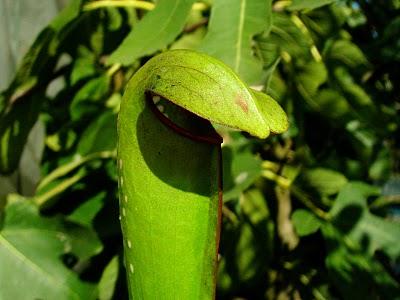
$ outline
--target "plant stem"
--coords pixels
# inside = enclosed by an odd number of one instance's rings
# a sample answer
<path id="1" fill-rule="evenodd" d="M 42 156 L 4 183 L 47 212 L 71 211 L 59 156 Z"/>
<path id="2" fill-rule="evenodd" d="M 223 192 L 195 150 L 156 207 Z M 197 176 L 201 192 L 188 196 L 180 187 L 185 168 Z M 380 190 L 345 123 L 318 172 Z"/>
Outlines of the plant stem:
<path id="1" fill-rule="evenodd" d="M 223 205 L 222 209 L 222 213 L 232 224 L 236 224 L 238 223 L 238 219 L 234 212 L 233 212 L 225 205 Z"/>
<path id="2" fill-rule="evenodd" d="M 295 232 L 290 216 L 291 216 L 292 208 L 290 193 L 289 189 L 279 186 L 275 186 L 275 193 L 277 200 L 277 228 L 278 234 L 283 244 L 287 246 L 289 250 L 293 250 L 297 246 L 299 242 L 299 238 Z"/>
<path id="3" fill-rule="evenodd" d="M 117 64 L 113 64 L 107 71 L 107 75 L 110 77 L 116 72 L 120 69 L 121 65 L 120 63 L 115 63 Z"/>
<path id="4" fill-rule="evenodd" d="M 311 46 L 310 51 L 315 61 L 318 62 L 322 61 L 322 57 L 317 48 L 314 42 L 308 29 L 301 19 L 295 14 L 292 14 L 291 17 L 292 22 L 300 29 L 302 33 L 306 36 L 312 41 L 312 45 Z"/>
<path id="5" fill-rule="evenodd" d="M 278 1 L 273 4 L 273 10 L 276 11 L 280 11 L 284 10 L 284 9 L 292 4 L 292 1 L 290 0 L 280 0 L 282 1 Z"/>
<path id="6" fill-rule="evenodd" d="M 34 203 L 39 207 L 46 203 L 49 200 L 55 196 L 61 193 L 73 185 L 85 176 L 88 174 L 84 171 L 85 172 L 79 172 L 73 176 L 65 180 L 58 185 L 41 195 L 34 198 Z"/>
<path id="7" fill-rule="evenodd" d="M 295 186 L 291 186 L 291 190 L 292 192 L 296 197 L 298 199 L 317 216 L 324 220 L 328 220 L 330 215 L 315 205 L 311 200 L 302 190 Z"/>
<path id="8" fill-rule="evenodd" d="M 135 8 L 149 11 L 154 9 L 155 5 L 156 4 L 149 2 L 145 1 L 141 1 L 129 0 L 131 1 L 123 0 L 100 0 L 98 1 L 93 1 L 85 5 L 83 8 L 84 11 L 88 11 L 107 7 L 131 7 Z M 192 8 L 193 10 L 202 11 L 206 10 L 210 7 L 207 4 L 203 3 L 194 3 Z"/>
<path id="9" fill-rule="evenodd" d="M 99 1 L 93 1 L 85 5 L 83 8 L 84 11 L 88 11 L 107 7 L 131 7 L 146 10 L 152 10 L 155 6 L 153 3 L 145 1 L 136 1 L 114 0 L 101 0 Z"/>
<path id="10" fill-rule="evenodd" d="M 274 181 L 280 186 L 284 188 L 289 188 L 291 184 L 291 181 L 288 179 L 273 172 L 269 170 L 263 170 L 261 173 L 261 175 L 265 178 L 269 180 Z"/>
<path id="11" fill-rule="evenodd" d="M 270 170 L 276 172 L 280 169 L 280 164 L 272 161 L 266 160 L 264 160 L 261 164 L 262 168 L 265 169 Z"/>
<path id="12" fill-rule="evenodd" d="M 80 158 L 62 166 L 54 170 L 41 180 L 37 188 L 37 190 L 39 190 L 54 180 L 58 178 L 67 174 L 78 167 L 87 162 L 94 159 L 101 158 L 103 159 L 115 157 L 116 155 L 114 151 L 105 151 L 101 152 L 96 152 Z"/>

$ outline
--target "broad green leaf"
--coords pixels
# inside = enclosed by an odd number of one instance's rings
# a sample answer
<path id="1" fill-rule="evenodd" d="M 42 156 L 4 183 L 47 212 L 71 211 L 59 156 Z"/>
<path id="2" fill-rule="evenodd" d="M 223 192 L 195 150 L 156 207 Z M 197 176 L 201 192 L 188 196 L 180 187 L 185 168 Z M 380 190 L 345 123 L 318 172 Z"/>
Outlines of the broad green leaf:
<path id="1" fill-rule="evenodd" d="M 332 282 L 344 298 L 355 299 L 397 299 L 393 297 L 400 294 L 400 289 L 398 283 L 390 276 L 382 265 L 374 258 L 366 253 L 363 245 L 356 245 L 349 243 L 345 236 L 330 224 L 326 224 L 321 228 L 327 247 L 328 253 L 325 260 L 326 268 L 327 268 Z"/>
<path id="2" fill-rule="evenodd" d="M 0 298 L 7 299 L 95 299 L 97 294 L 96 287 L 80 280 L 77 274 L 68 269 L 61 260 L 62 255 L 72 253 L 86 260 L 89 256 L 99 252 L 101 246 L 98 241 L 93 239 L 93 235 L 90 231 L 73 224 L 64 222 L 59 217 L 49 218 L 40 216 L 37 208 L 28 200 L 15 196 L 10 198 L 6 208 L 3 226 L 0 232 L 0 259 L 1 263 L 0 274 Z"/>
<path id="3" fill-rule="evenodd" d="M 336 119 L 337 120 L 346 122 L 351 111 L 351 109 L 346 100 L 340 93 L 333 89 L 321 89 L 314 98 L 315 102 L 318 105 L 318 109 L 326 116 L 332 119 Z"/>
<path id="4" fill-rule="evenodd" d="M 371 162 L 368 173 L 370 178 L 375 181 L 382 181 L 387 179 L 390 177 L 391 171 L 392 160 L 390 154 L 390 150 L 386 148 L 382 148 L 377 154 L 377 155 L 376 159 L 372 162 Z"/>
<path id="5" fill-rule="evenodd" d="M 372 98 L 362 86 L 362 85 L 356 83 L 355 78 L 350 74 L 348 70 L 343 67 L 336 67 L 333 72 L 335 80 L 338 86 L 338 90 L 342 93 L 358 118 L 371 127 L 379 128 L 383 127 L 387 121 L 384 114 L 381 113 L 377 110 Z"/>
<path id="6" fill-rule="evenodd" d="M 280 57 L 277 56 L 273 63 L 267 67 L 264 67 L 265 89 L 266 92 L 268 92 L 268 88 L 269 88 L 272 77 L 277 67 L 280 62 Z"/>
<path id="7" fill-rule="evenodd" d="M 71 85 L 74 85 L 81 80 L 91 76 L 95 75 L 96 71 L 95 64 L 94 66 L 95 61 L 95 57 L 94 53 L 90 52 L 90 50 L 82 46 L 81 46 L 77 48 L 80 55 L 74 62 L 70 77 Z"/>
<path id="8" fill-rule="evenodd" d="M 115 289 L 116 282 L 118 277 L 119 267 L 118 256 L 114 256 L 109 262 L 104 270 L 98 286 L 99 292 L 99 300 L 111 300 L 113 296 Z"/>
<path id="9" fill-rule="evenodd" d="M 116 123 L 117 119 L 115 114 L 109 111 L 106 111 L 92 122 L 86 129 L 83 133 L 77 147 L 77 151 L 83 156 L 85 156 L 91 153 L 99 152 L 104 151 L 111 151 L 115 149 L 117 140 Z"/>
<path id="10" fill-rule="evenodd" d="M 336 35 L 339 31 L 345 36 L 347 36 L 347 32 L 341 30 L 346 22 L 347 16 L 344 10 L 342 5 L 331 5 L 322 9 L 315 9 L 310 11 L 306 11 L 300 14 L 299 17 L 306 27 L 305 28 L 310 34 L 313 40 L 320 50 L 322 45 L 329 47 L 330 43 L 334 41 L 330 38 L 334 36 L 337 40 Z M 322 52 L 323 56 L 325 54 L 323 50 Z"/>
<path id="11" fill-rule="evenodd" d="M 296 78 L 299 90 L 307 95 L 307 97 L 311 97 L 315 95 L 317 91 L 319 86 L 324 83 L 327 79 L 327 71 L 325 65 L 321 62 L 311 61 L 305 65 L 297 67 L 295 71 L 296 73 Z"/>
<path id="12" fill-rule="evenodd" d="M 222 149 L 224 170 L 223 171 L 224 202 L 239 198 L 242 192 L 248 188 L 260 177 L 262 168 L 261 167 L 261 160 L 256 157 L 248 150 L 240 150 L 227 146 Z"/>
<path id="13" fill-rule="evenodd" d="M 355 44 L 347 40 L 336 40 L 331 46 L 328 50 L 327 59 L 332 60 L 334 64 L 339 62 L 351 68 L 364 67 L 369 66 L 369 63 L 364 54 Z"/>
<path id="14" fill-rule="evenodd" d="M 58 50 L 68 32 L 66 29 L 70 24 L 79 15 L 81 0 L 74 0 L 41 32 L 23 59 L 21 64 L 15 77 L 9 88 L 0 95 L 0 173 L 9 173 L 16 169 L 30 130 L 35 123 L 37 119 L 42 102 L 44 98 L 44 90 L 49 81 L 57 59 L 60 54 Z"/>
<path id="15" fill-rule="evenodd" d="M 306 236 L 316 232 L 320 227 L 321 226 L 321 222 L 314 214 L 307 210 L 302 209 L 298 209 L 293 213 L 292 217 L 292 221 L 298 235 L 301 236 Z"/>
<path id="16" fill-rule="evenodd" d="M 307 9 L 305 10 L 310 10 L 329 4 L 337 2 L 337 0 L 293 0 L 291 4 L 288 8 L 290 10 L 302 10 Z"/>
<path id="17" fill-rule="evenodd" d="M 101 107 L 101 101 L 106 97 L 109 90 L 110 81 L 110 77 L 106 74 L 103 75 L 90 80 L 78 91 L 74 97 L 70 106 L 70 112 L 72 120 L 77 120 L 85 116 L 89 116 L 95 114 Z"/>
<path id="18" fill-rule="evenodd" d="M 270 29 L 271 25 L 271 1 L 231 0 L 215 0 L 212 8 L 210 21 L 207 34 L 199 49 L 204 52 L 221 60 L 231 67 L 246 82 L 250 84 L 259 83 L 262 70 L 262 62 L 253 54 L 253 40 L 254 36 Z"/>
<path id="19" fill-rule="evenodd" d="M 300 28 L 295 25 L 293 21 L 288 15 L 281 13 L 273 13 L 273 23 L 271 27 L 271 31 L 267 34 L 263 34 L 258 40 L 264 43 L 268 43 L 272 45 L 276 45 L 282 53 L 283 50 L 291 56 L 295 57 L 300 58 L 300 57 L 311 58 L 310 51 L 311 45 L 312 47 L 312 42 L 309 37 L 302 32 Z"/>
<path id="20" fill-rule="evenodd" d="M 400 239 L 400 224 L 382 218 L 374 215 L 368 211 L 366 196 L 372 195 L 376 194 L 376 190 L 365 184 L 357 183 L 349 183 L 341 190 L 330 212 L 333 219 L 333 223 L 338 230 L 350 240 L 353 244 L 363 248 L 365 252 L 372 256 L 378 250 L 383 251 L 390 259 L 394 261 L 400 257 L 400 245 L 398 242 Z"/>
<path id="21" fill-rule="evenodd" d="M 257 102 L 259 111 L 262 113 L 269 126 L 270 132 L 275 133 L 281 133 L 286 131 L 289 126 L 286 114 L 282 114 L 282 109 L 280 105 L 270 96 L 264 93 L 255 90 L 251 90 L 251 91 Z"/>
<path id="22" fill-rule="evenodd" d="M 348 71 L 343 68 L 338 67 L 334 71 L 334 76 L 338 83 L 342 91 L 351 106 L 352 105 L 355 109 L 362 109 L 360 108 L 368 109 L 368 107 L 373 105 L 372 99 L 365 91 L 362 87 L 354 82 L 354 78 L 350 75 Z"/>
<path id="23" fill-rule="evenodd" d="M 143 56 L 152 54 L 157 51 L 163 49 L 174 40 L 183 28 L 187 17 L 195 0 L 159 0 L 154 10 L 148 13 L 132 30 L 117 49 L 113 52 L 109 58 L 108 63 L 121 63 L 124 65 L 132 64 L 134 61 Z"/>
<path id="24" fill-rule="evenodd" d="M 280 75 L 279 72 L 273 72 L 268 85 L 266 88 L 266 92 L 270 95 L 275 99 L 283 99 L 288 90 L 285 82 Z"/>
<path id="25" fill-rule="evenodd" d="M 274 65 L 275 61 L 280 58 L 280 50 L 278 46 L 278 45 L 270 43 L 267 39 L 270 32 L 266 33 L 262 34 L 264 35 L 259 36 L 255 39 L 257 48 L 257 50 L 259 53 L 264 65 L 264 69 L 268 68 Z"/>
<path id="26" fill-rule="evenodd" d="M 187 34 L 184 35 L 173 44 L 172 44 L 170 48 L 171 50 L 180 49 L 189 49 L 194 50 L 199 47 L 207 31 L 205 28 L 202 27 L 191 33 Z"/>
<path id="27" fill-rule="evenodd" d="M 106 192 L 101 192 L 96 195 L 90 199 L 89 199 L 77 208 L 68 216 L 68 220 L 87 227 L 91 227 L 94 219 L 97 214 L 103 206 L 103 203 L 106 196 Z"/>
<path id="28" fill-rule="evenodd" d="M 221 209 L 221 182 L 220 139 L 207 120 L 244 130 L 260 137 L 267 137 L 271 128 L 275 130 L 280 120 L 286 121 L 284 113 L 271 98 L 266 101 L 252 92 L 237 76 L 233 71 L 219 61 L 207 55 L 185 50 L 172 50 L 159 55 L 148 61 L 131 79 L 122 100 L 118 121 L 118 154 L 120 206 L 126 265 L 131 298 L 196 299 L 210 299 L 214 297 L 216 263 Z M 157 106 L 149 100 L 149 92 L 162 97 Z M 265 114 L 268 106 L 276 113 L 270 121 Z M 168 118 L 175 126 L 163 119 Z"/>
<path id="29" fill-rule="evenodd" d="M 221 253 L 223 264 L 220 268 L 219 273 L 219 288 L 223 291 L 235 292 L 244 287 L 252 289 L 254 282 L 265 280 L 266 272 L 266 268 L 272 261 L 273 257 L 274 225 L 266 200 L 258 189 L 250 189 L 243 194 L 240 201 L 241 213 L 239 216 L 239 223 L 235 224 L 225 223 L 224 230 L 221 241 Z M 253 291 L 254 298 L 259 299 L 262 295 L 254 294 L 258 291 Z"/>
<path id="30" fill-rule="evenodd" d="M 107 9 L 106 7 L 108 19 L 109 17 L 107 29 L 110 31 L 115 31 L 119 29 L 123 24 L 123 18 L 121 14 L 118 9 L 119 8 L 109 7 Z"/>
<path id="31" fill-rule="evenodd" d="M 306 180 L 308 185 L 314 189 L 319 193 L 327 196 L 332 195 L 338 193 L 341 189 L 347 182 L 346 177 L 342 174 L 333 170 L 322 168 L 311 169 L 306 171 L 303 175 L 304 179 Z"/>

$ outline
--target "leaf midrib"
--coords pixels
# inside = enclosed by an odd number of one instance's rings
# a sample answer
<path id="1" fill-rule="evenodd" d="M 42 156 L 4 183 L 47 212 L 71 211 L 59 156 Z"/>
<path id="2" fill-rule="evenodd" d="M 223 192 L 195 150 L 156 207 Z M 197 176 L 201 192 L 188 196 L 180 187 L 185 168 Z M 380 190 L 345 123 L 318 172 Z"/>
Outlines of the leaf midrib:
<path id="1" fill-rule="evenodd" d="M 238 74 L 239 72 L 240 62 L 242 46 L 242 39 L 244 24 L 245 17 L 246 3 L 247 0 L 241 0 L 240 11 L 238 27 L 238 37 L 236 45 L 236 52 L 235 65 L 234 69 Z"/>

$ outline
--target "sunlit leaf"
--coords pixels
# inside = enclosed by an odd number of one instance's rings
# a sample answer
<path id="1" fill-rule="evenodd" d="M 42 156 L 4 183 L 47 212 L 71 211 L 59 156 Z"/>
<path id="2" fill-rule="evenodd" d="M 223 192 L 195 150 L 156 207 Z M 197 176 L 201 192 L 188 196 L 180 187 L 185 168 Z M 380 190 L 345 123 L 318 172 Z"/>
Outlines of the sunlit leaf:
<path id="1" fill-rule="evenodd" d="M 302 174 L 308 185 L 313 188 L 317 191 L 322 195 L 332 195 L 338 193 L 341 189 L 347 182 L 346 177 L 342 174 L 333 170 L 321 168 L 317 168 L 308 170 Z"/>
<path id="2" fill-rule="evenodd" d="M 293 0 L 288 8 L 290 10 L 301 10 L 305 9 L 310 10 L 329 4 L 336 2 L 338 0 Z"/>
<path id="3" fill-rule="evenodd" d="M 115 287 L 118 276 L 119 266 L 118 258 L 119 257 L 115 256 L 109 262 L 104 270 L 98 286 L 99 292 L 99 300 L 111 300 L 115 290 Z"/>
<path id="4" fill-rule="evenodd" d="M 259 34 L 264 31 L 268 31 L 271 25 L 271 1 L 231 0 L 216 0 L 212 6 L 211 17 L 207 35 L 201 45 L 200 50 L 205 52 L 221 60 L 227 64 L 249 84 L 253 84 L 259 82 L 262 69 L 262 65 L 259 59 L 255 57 L 252 47 L 252 40 L 256 34 Z"/>
<path id="5" fill-rule="evenodd" d="M 183 28 L 185 22 L 194 0 L 160 0 L 154 10 L 150 12 L 134 27 L 117 50 L 112 53 L 108 61 L 109 64 L 114 63 L 121 63 L 125 65 L 131 64 L 137 59 L 143 56 L 152 54 L 158 50 L 164 49 L 167 45 L 173 41 Z"/>
<path id="6" fill-rule="evenodd" d="M 301 236 L 306 236 L 311 234 L 315 232 L 319 229 L 321 225 L 321 221 L 314 215 L 309 211 L 302 209 L 298 209 L 293 213 L 292 217 L 292 221 L 298 235 Z"/>

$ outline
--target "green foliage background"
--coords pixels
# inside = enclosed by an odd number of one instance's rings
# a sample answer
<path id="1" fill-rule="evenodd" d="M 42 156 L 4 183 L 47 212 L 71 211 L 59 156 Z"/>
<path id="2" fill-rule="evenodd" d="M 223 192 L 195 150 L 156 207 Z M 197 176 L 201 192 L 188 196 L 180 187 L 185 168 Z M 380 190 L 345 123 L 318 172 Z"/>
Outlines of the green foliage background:
<path id="1" fill-rule="evenodd" d="M 72 1 L 39 35 L 25 56 L 11 84 L 0 95 L 0 208 L 0 299 L 127 299 L 118 209 L 115 152 L 117 111 L 126 82 L 138 68 L 152 56 L 168 49 L 193 49 L 210 54 L 228 64 L 250 85 L 266 92 L 279 102 L 289 115 L 290 128 L 284 135 L 261 140 L 217 126 L 224 139 L 224 194 L 223 225 L 217 299 L 385 299 L 400 299 L 399 145 L 400 75 L 400 4 L 398 0 L 374 1 L 316 1 L 220 0 L 196 2 L 192 0 L 160 0 L 155 3 L 138 1 Z"/>

